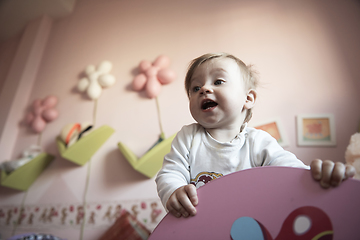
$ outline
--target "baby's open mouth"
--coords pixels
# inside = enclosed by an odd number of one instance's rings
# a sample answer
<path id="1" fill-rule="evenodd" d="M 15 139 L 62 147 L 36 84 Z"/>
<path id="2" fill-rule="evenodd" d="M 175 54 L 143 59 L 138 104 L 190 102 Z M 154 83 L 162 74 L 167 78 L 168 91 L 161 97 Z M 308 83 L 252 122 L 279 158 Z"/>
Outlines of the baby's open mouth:
<path id="1" fill-rule="evenodd" d="M 211 100 L 206 100 L 202 102 L 201 107 L 202 110 L 206 110 L 217 106 L 218 104 L 215 102 Z"/>

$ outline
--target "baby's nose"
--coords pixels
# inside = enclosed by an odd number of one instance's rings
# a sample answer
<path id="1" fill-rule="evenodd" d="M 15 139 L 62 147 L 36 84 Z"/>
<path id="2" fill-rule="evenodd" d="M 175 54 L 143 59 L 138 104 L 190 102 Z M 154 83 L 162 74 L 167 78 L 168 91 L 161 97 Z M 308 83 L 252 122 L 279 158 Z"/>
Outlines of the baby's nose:
<path id="1" fill-rule="evenodd" d="M 206 85 L 202 87 L 201 90 L 201 94 L 206 94 L 213 93 L 213 89 L 209 86 L 206 86 Z"/>

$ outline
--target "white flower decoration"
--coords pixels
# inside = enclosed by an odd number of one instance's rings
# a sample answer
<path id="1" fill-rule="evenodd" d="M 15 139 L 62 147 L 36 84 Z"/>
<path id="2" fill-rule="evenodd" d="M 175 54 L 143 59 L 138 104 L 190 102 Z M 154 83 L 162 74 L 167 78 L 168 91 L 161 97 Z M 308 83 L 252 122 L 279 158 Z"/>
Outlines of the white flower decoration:
<path id="1" fill-rule="evenodd" d="M 97 68 L 93 65 L 88 65 L 85 70 L 86 77 L 82 78 L 79 82 L 77 86 L 77 87 L 80 92 L 85 92 L 85 90 L 87 94 L 90 99 L 95 100 L 99 98 L 102 92 L 102 88 L 104 87 L 108 87 L 113 86 L 116 80 L 114 76 L 110 74 L 110 70 L 111 71 L 113 66 L 111 62 L 109 61 L 102 61 Z"/>

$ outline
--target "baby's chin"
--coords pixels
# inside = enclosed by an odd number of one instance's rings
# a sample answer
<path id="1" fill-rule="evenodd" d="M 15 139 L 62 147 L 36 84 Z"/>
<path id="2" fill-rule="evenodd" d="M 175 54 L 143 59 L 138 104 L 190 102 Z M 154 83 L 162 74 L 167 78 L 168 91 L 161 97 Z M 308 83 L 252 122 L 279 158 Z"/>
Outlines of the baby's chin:
<path id="1" fill-rule="evenodd" d="M 192 115 L 193 119 L 199 124 L 206 129 L 214 129 L 221 128 L 225 127 L 228 123 L 225 119 L 214 116 L 209 116 L 206 118 L 196 115 L 197 116 Z M 200 113 L 199 115 L 201 115 Z"/>
<path id="2" fill-rule="evenodd" d="M 216 129 L 221 128 L 221 125 L 217 123 L 201 122 L 197 121 L 198 123 L 199 124 L 207 130 Z"/>

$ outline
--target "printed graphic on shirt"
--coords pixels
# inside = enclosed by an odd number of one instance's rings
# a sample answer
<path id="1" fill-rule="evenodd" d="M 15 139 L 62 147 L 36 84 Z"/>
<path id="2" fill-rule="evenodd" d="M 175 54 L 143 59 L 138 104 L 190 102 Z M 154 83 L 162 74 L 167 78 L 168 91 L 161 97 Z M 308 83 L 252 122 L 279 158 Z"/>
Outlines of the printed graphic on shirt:
<path id="1" fill-rule="evenodd" d="M 193 179 L 191 179 L 190 183 L 196 186 L 196 188 L 198 188 L 213 180 L 218 178 L 224 175 L 220 173 L 210 172 L 201 172 L 197 174 L 197 176 Z"/>

